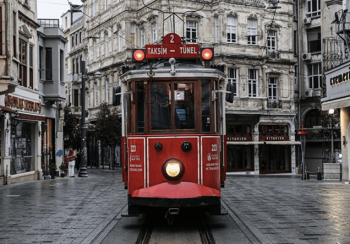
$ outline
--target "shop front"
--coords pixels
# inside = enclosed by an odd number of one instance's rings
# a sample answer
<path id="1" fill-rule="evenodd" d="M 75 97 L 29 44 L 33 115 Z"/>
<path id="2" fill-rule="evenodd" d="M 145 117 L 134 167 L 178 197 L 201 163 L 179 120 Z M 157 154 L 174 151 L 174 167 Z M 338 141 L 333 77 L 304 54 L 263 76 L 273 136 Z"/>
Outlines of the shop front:
<path id="1" fill-rule="evenodd" d="M 1 171 L 2 179 L 0 184 L 8 184 L 39 179 L 41 178 L 41 166 L 36 162 L 40 162 L 41 155 L 40 150 L 41 146 L 40 135 L 40 127 L 41 123 L 44 119 L 40 114 L 41 108 L 41 104 L 21 97 L 6 95 L 4 97 L 4 105 L 0 106 L 6 108 L 1 117 L 2 126 L 1 127 Z"/>
<path id="2" fill-rule="evenodd" d="M 346 183 L 350 182 L 350 133 L 350 73 L 349 69 L 350 61 L 344 63 L 325 72 L 326 86 L 327 96 L 321 100 L 323 111 L 327 111 L 332 115 L 336 109 L 340 109 L 340 146 L 342 157 L 342 159 L 337 162 L 335 157 L 337 145 L 332 137 L 331 154 L 333 163 L 323 163 L 324 171 L 324 178 L 335 179 L 339 179 Z"/>
<path id="3" fill-rule="evenodd" d="M 289 139 L 288 126 L 286 125 L 260 125 L 259 128 L 260 135 L 259 136 L 259 168 L 261 174 L 282 173 L 291 173 L 291 144 Z"/>
<path id="4" fill-rule="evenodd" d="M 255 170 L 254 169 L 254 146 L 252 140 L 251 129 L 250 125 L 229 125 L 227 133 L 227 172 L 251 171 Z"/>
<path id="5" fill-rule="evenodd" d="M 281 117 L 280 123 L 269 123 L 268 117 L 261 117 L 259 122 L 255 124 L 244 124 L 236 125 L 232 123 L 227 123 L 227 171 L 239 173 L 245 172 L 248 174 L 269 174 L 292 173 L 297 173 L 295 155 L 296 147 L 300 142 L 295 141 L 293 121 L 288 117 Z"/>

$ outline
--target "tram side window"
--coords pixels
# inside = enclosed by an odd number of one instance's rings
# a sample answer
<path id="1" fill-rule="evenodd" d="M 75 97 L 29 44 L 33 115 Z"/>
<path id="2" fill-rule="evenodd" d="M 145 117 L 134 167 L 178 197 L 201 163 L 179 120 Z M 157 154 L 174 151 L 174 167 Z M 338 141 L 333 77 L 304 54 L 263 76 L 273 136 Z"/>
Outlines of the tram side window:
<path id="1" fill-rule="evenodd" d="M 175 82 L 174 87 L 175 121 L 175 129 L 194 129 L 194 93 L 193 84 L 176 83 Z"/>
<path id="2" fill-rule="evenodd" d="M 152 84 L 151 93 L 151 126 L 152 130 L 167 130 L 171 129 L 171 109 L 169 97 L 170 91 L 169 83 L 162 84 L 158 83 L 154 84 Z"/>
<path id="3" fill-rule="evenodd" d="M 137 96 L 137 132 L 139 133 L 143 133 L 144 131 L 144 104 L 145 98 L 144 100 L 145 91 L 144 87 L 143 82 L 136 82 Z"/>
<path id="4" fill-rule="evenodd" d="M 202 131 L 205 132 L 209 132 L 210 130 L 210 80 L 202 80 Z"/>

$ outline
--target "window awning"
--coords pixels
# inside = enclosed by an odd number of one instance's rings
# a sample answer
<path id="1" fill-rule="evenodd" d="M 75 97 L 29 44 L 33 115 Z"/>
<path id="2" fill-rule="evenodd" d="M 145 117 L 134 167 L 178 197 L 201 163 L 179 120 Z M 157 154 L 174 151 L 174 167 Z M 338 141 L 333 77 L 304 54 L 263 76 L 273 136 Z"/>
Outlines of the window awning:
<path id="1" fill-rule="evenodd" d="M 246 142 L 248 141 L 241 142 L 237 142 L 237 141 L 235 142 L 227 142 L 227 145 L 265 145 L 263 144 L 270 145 L 299 145 L 302 143 L 299 141 L 265 141 L 252 141 Z"/>
<path id="2" fill-rule="evenodd" d="M 16 113 L 17 111 L 12 109 L 8 107 L 2 106 L 0 104 L 0 116 L 2 112 Z"/>

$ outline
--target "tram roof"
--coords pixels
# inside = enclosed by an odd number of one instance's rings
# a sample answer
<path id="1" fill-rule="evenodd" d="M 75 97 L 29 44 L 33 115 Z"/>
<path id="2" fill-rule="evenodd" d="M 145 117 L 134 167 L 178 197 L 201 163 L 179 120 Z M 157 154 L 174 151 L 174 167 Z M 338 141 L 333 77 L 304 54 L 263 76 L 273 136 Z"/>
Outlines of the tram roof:
<path id="1" fill-rule="evenodd" d="M 226 78 L 226 75 L 218 69 L 210 68 L 206 68 L 202 66 L 193 63 L 179 62 L 175 63 L 174 69 L 175 73 L 173 75 L 171 72 L 172 68 L 169 62 L 162 62 L 158 63 L 154 63 L 145 65 L 140 68 L 142 69 L 132 69 L 128 71 L 121 75 L 122 81 L 133 79 L 148 79 L 151 75 L 150 73 L 152 65 L 152 73 L 155 74 L 151 77 L 155 79 L 160 78 L 212 78 L 222 80 Z"/>

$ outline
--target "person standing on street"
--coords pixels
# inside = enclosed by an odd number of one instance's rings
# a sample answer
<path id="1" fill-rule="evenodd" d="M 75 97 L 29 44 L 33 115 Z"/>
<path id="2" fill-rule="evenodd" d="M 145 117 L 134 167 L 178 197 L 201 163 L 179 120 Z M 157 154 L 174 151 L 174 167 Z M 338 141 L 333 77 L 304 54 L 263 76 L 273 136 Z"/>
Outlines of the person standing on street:
<path id="1" fill-rule="evenodd" d="M 68 176 L 70 177 L 74 177 L 74 172 L 75 162 L 76 156 L 75 158 L 74 152 L 72 148 L 70 148 L 69 151 L 67 158 L 69 163 L 68 170 Z"/>

